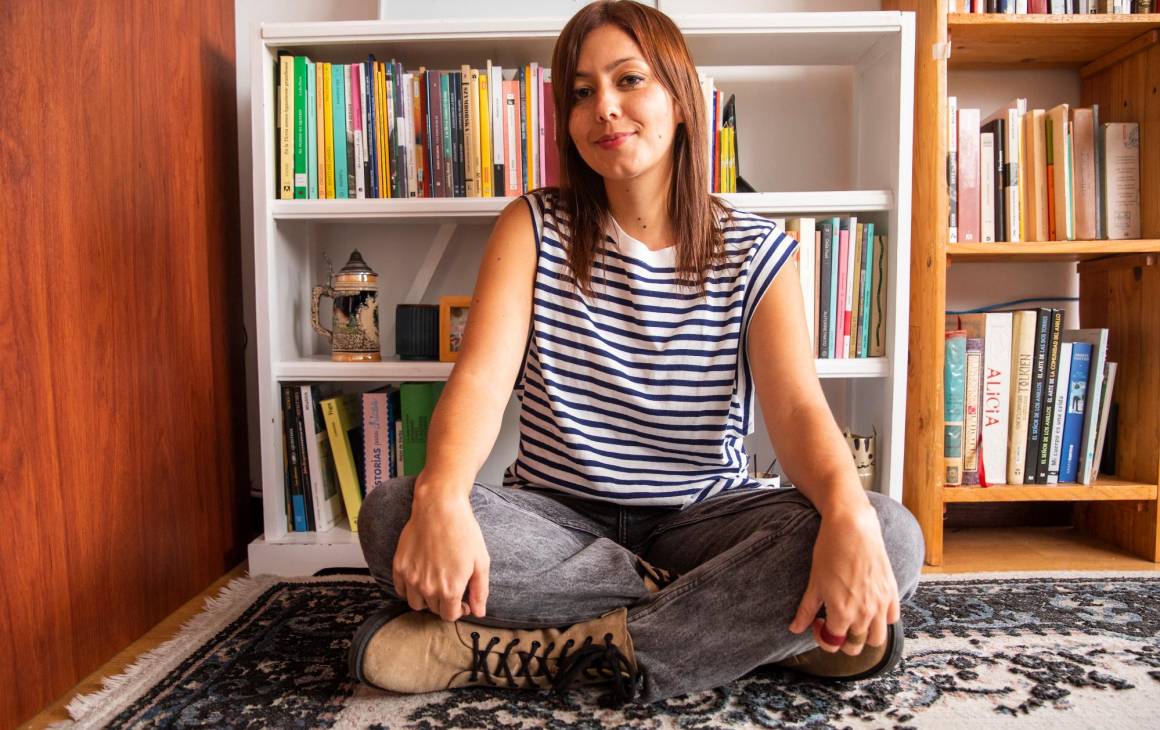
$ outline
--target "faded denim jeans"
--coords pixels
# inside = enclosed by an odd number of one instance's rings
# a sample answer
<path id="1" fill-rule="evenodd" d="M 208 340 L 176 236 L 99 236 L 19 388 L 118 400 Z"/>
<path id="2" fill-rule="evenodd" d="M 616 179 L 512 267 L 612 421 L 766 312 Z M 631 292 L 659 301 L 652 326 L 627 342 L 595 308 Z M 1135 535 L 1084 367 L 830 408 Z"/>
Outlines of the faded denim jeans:
<path id="1" fill-rule="evenodd" d="M 623 506 L 575 497 L 549 489 L 494 486 L 475 483 L 470 500 L 491 559 L 487 617 L 471 620 L 485 625 L 522 628 L 561 627 L 591 619 L 621 607 L 628 607 L 627 623 L 639 667 L 645 676 L 641 701 L 650 702 L 723 685 L 755 669 L 816 647 L 811 631 L 796 635 L 787 630 L 807 585 L 820 515 L 803 494 L 792 488 L 727 491 L 681 510 L 673 507 Z M 390 598 L 399 601 L 391 580 L 392 560 L 402 528 L 410 516 L 414 477 L 404 477 L 384 483 L 369 494 L 360 511 L 360 541 L 371 573 Z M 877 513 L 902 600 L 910 596 L 917 586 L 924 552 L 923 537 L 915 519 L 902 505 L 877 493 L 867 493 Z M 653 565 L 681 575 L 659 592 L 648 592 L 636 567 L 636 555 Z"/>

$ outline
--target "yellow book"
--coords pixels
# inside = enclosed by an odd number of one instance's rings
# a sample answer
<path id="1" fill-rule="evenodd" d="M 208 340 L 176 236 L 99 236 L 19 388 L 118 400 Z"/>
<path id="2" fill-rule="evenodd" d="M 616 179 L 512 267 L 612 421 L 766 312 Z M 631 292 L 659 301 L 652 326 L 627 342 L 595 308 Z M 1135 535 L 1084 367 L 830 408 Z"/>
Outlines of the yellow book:
<path id="1" fill-rule="evenodd" d="M 388 152 L 389 124 L 386 118 L 387 110 L 386 98 L 385 67 L 383 62 L 374 62 L 374 80 L 376 92 L 376 145 L 379 155 L 379 159 L 383 161 L 379 171 L 380 187 L 385 193 L 380 197 L 393 198 L 393 192 L 390 185 L 391 161 Z"/>
<path id="2" fill-rule="evenodd" d="M 526 135 L 526 143 L 525 148 L 526 162 L 527 190 L 536 189 L 535 180 L 533 142 L 537 125 L 533 113 L 532 98 L 534 94 L 535 81 L 534 68 L 531 64 L 525 64 L 525 92 L 523 101 Z"/>
<path id="3" fill-rule="evenodd" d="M 349 394 L 321 400 L 321 405 L 345 507 L 348 516 L 351 532 L 358 532 L 358 517 L 362 500 L 360 484 L 351 443 L 351 431 L 358 428 L 361 424 L 359 417 L 358 406 L 359 394 Z"/>
<path id="4" fill-rule="evenodd" d="M 479 196 L 477 157 L 477 112 L 474 107 L 477 97 L 475 84 L 477 75 L 476 70 L 465 64 L 460 66 L 460 93 L 464 143 L 463 148 L 465 190 L 467 198 Z"/>
<path id="5" fill-rule="evenodd" d="M 279 78 L 279 152 L 280 156 L 279 195 L 280 199 L 293 199 L 294 155 L 294 97 L 293 93 L 294 77 L 293 56 L 284 55 L 279 58 L 280 69 Z"/>
<path id="6" fill-rule="evenodd" d="M 426 69 L 421 65 L 412 78 L 412 109 L 414 114 L 415 158 L 416 181 L 417 185 L 416 197 L 426 197 L 425 193 L 427 184 L 426 162 L 426 146 L 425 121 L 422 114 L 422 89 L 426 79 Z"/>
<path id="7" fill-rule="evenodd" d="M 326 199 L 336 199 L 334 173 L 333 121 L 332 68 L 331 63 L 324 63 L 324 119 Z"/>
<path id="8" fill-rule="evenodd" d="M 490 115 L 491 111 L 489 91 L 489 81 L 487 73 L 478 74 L 479 87 L 479 123 L 481 146 L 481 157 L 482 193 L 483 197 L 494 197 L 492 160 L 493 151 L 491 141 L 491 125 Z"/>

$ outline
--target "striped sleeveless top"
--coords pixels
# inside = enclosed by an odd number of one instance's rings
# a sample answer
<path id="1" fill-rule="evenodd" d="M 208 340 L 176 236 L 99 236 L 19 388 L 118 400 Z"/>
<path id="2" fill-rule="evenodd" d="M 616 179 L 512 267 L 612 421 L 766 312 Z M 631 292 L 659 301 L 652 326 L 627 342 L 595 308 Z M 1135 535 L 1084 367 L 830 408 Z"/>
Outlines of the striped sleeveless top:
<path id="1" fill-rule="evenodd" d="M 614 219 L 593 264 L 593 298 L 572 291 L 567 255 L 570 238 L 567 215 L 557 209 L 554 191 L 541 189 L 523 195 L 531 210 L 538 244 L 530 337 L 515 391 L 520 403 L 520 436 L 517 457 L 504 473 L 505 486 L 536 486 L 618 504 L 686 507 L 725 490 L 759 488 L 762 484 L 749 476 L 743 438 L 753 431 L 754 389 L 745 346 L 747 327 L 760 299 L 798 244 L 768 219 L 734 209 L 732 220 L 724 220 L 726 259 L 711 270 L 705 294 L 676 286 L 676 246 L 654 251 L 626 234 Z"/>

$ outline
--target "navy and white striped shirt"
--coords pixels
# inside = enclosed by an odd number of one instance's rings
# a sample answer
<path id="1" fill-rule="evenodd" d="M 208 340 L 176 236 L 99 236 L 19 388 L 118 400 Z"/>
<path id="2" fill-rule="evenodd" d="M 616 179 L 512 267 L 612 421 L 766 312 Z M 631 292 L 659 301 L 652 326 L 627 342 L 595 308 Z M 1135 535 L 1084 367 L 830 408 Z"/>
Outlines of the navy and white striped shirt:
<path id="1" fill-rule="evenodd" d="M 736 210 L 731 221 L 723 219 L 726 259 L 712 268 L 704 295 L 676 284 L 675 246 L 655 251 L 627 235 L 615 221 L 593 263 L 593 299 L 575 293 L 568 281 L 569 225 L 552 192 L 539 189 L 523 196 L 531 210 L 538 241 L 530 342 L 516 390 L 520 403 L 520 441 L 516 460 L 505 470 L 505 486 L 539 486 L 618 504 L 688 506 L 728 489 L 761 487 L 761 483 L 749 477 L 743 438 L 753 431 L 754 388 L 745 347 L 745 334 L 758 302 L 798 244 L 766 218 Z"/>

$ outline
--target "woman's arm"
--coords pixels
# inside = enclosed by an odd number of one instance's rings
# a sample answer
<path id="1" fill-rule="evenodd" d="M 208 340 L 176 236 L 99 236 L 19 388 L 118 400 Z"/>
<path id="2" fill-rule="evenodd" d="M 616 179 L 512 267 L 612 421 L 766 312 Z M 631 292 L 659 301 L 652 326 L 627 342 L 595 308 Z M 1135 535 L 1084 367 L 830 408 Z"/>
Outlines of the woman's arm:
<path id="1" fill-rule="evenodd" d="M 899 613 L 897 585 L 885 549 L 876 513 L 863 491 L 850 450 L 828 406 L 818 378 L 804 314 L 797 264 L 790 260 L 775 277 L 752 316 L 747 337 L 748 356 L 764 418 L 775 451 L 787 477 L 814 505 L 822 517 L 808 586 L 790 629 L 798 633 L 813 625 L 817 636 L 822 624 L 813 622 L 820 606 L 826 606 L 825 628 L 831 635 L 844 636 L 849 632 L 851 640 L 840 644 L 842 652 L 860 654 L 864 643 L 879 647 L 886 639 L 886 624 L 897 621 Z M 823 647 L 835 652 L 839 646 L 822 642 Z"/>
<path id="2" fill-rule="evenodd" d="M 525 350 L 530 324 L 536 260 L 536 244 L 532 218 L 526 202 L 520 198 L 504 208 L 489 239 L 476 286 L 459 356 L 435 409 L 429 427 L 426 465 L 415 480 L 411 515 L 400 536 L 392 564 L 392 575 L 396 591 L 415 610 L 429 609 L 451 622 L 468 613 L 483 617 L 486 609 L 490 560 L 468 498 L 476 476 L 494 444 Z"/>

